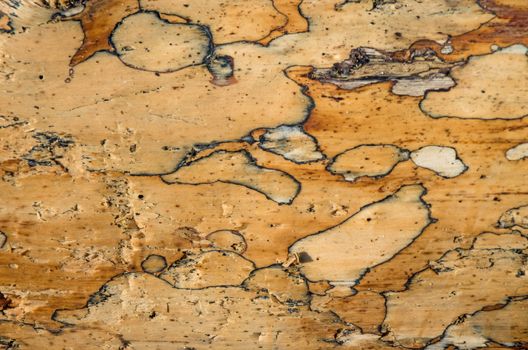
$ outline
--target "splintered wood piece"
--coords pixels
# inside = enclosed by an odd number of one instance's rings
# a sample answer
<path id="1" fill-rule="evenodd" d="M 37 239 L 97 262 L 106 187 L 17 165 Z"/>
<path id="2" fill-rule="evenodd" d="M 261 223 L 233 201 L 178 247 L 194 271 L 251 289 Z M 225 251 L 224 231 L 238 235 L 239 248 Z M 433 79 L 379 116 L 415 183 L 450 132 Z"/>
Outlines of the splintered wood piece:
<path id="1" fill-rule="evenodd" d="M 398 79 L 393 87 L 391 91 L 395 94 L 399 95 L 418 96 L 423 96 L 427 91 L 440 90 L 447 90 L 455 85 L 455 81 L 450 77 L 442 73 L 436 73 L 422 77 L 417 77 L 409 79 Z"/>

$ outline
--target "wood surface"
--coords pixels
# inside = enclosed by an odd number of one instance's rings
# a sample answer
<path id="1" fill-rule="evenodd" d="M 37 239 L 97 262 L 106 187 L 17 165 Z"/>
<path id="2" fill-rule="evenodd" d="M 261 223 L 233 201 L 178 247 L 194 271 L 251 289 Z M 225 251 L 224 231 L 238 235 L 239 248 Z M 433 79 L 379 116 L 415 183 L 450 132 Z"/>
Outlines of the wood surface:
<path id="1" fill-rule="evenodd" d="M 515 0 L 0 0 L 0 349 L 118 349 L 123 350 L 190 349 L 528 349 L 528 0 Z"/>

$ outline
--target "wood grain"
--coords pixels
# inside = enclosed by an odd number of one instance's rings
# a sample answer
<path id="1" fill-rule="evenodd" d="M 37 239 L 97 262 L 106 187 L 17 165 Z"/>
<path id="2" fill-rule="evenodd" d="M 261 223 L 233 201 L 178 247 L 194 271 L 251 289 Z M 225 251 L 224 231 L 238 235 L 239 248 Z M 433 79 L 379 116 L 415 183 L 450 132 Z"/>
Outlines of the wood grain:
<path id="1" fill-rule="evenodd" d="M 160 0 L 0 1 L 0 349 L 374 349 L 528 349 L 528 4 L 523 0 L 297 0 L 175 1 Z"/>

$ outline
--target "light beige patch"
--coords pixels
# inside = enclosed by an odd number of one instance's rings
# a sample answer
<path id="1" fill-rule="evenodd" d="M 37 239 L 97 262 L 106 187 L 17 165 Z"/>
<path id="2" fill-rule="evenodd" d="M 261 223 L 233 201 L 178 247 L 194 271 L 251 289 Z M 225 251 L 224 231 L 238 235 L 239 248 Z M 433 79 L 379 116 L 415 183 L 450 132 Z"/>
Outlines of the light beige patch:
<path id="1" fill-rule="evenodd" d="M 399 162 L 409 159 L 409 152 L 393 145 L 362 145 L 340 153 L 334 157 L 327 169 L 332 173 L 342 175 L 346 181 L 354 181 L 359 178 L 364 176 L 373 177 L 381 177 L 389 174 L 392 170 Z"/>
<path id="2" fill-rule="evenodd" d="M 506 303 L 508 297 L 525 295 L 528 291 L 528 277 L 525 272 L 519 275 L 519 271 L 526 271 L 528 264 L 526 253 L 515 249 L 498 246 L 493 248 L 481 249 L 477 248 L 452 250 L 437 261 L 431 262 L 429 268 L 416 274 L 407 283 L 408 287 L 404 291 L 386 293 L 387 303 L 387 314 L 383 326 L 389 334 L 383 339 L 414 348 L 425 345 L 429 340 L 441 335 L 446 328 L 465 315 L 475 312 L 486 306 Z M 408 317 L 407 311 L 412 304 L 412 317 Z"/>
<path id="3" fill-rule="evenodd" d="M 161 19 L 154 13 L 138 13 L 127 17 L 117 25 L 110 39 L 114 45 L 117 55 L 125 64 L 137 69 L 158 72 L 173 72 L 189 66 L 202 64 L 208 55 L 210 48 L 210 39 L 204 27 L 188 24 L 170 23 Z"/>
<path id="4" fill-rule="evenodd" d="M 209 251 L 194 255 L 190 255 L 185 257 L 168 267 L 166 271 L 159 276 L 178 288 L 186 288 L 197 289 L 214 286 L 234 286 L 239 285 L 248 277 L 250 273 L 255 267 L 252 262 L 233 252 L 227 251 Z"/>
<path id="5" fill-rule="evenodd" d="M 528 143 L 521 143 L 507 150 L 506 154 L 506 158 L 511 161 L 515 161 L 523 159 L 528 157 Z"/>
<path id="6" fill-rule="evenodd" d="M 419 236 L 430 221 L 428 208 L 421 198 L 425 190 L 422 186 L 416 185 L 403 187 L 396 193 L 379 202 L 369 205 L 340 224 L 333 227 L 299 240 L 291 246 L 290 251 L 299 254 L 305 262 L 300 264 L 300 269 L 309 280 L 345 281 L 354 284 L 366 273 L 367 269 L 387 261 L 403 249 Z M 403 217 L 400 213 L 407 213 Z"/>
<path id="7" fill-rule="evenodd" d="M 355 327 L 343 324 L 332 314 L 327 312 L 319 313 L 310 310 L 308 306 L 288 306 L 260 296 L 256 293 L 239 287 L 213 287 L 197 290 L 189 290 L 174 288 L 162 280 L 148 274 L 131 273 L 121 276 L 106 283 L 101 291 L 92 296 L 91 303 L 83 310 L 61 310 L 56 313 L 55 318 L 82 328 L 89 328 L 95 330 L 103 330 L 110 335 L 117 334 L 135 349 L 150 349 L 154 347 L 162 349 L 171 349 L 176 344 L 188 344 L 192 335 L 192 344 L 200 344 L 200 349 L 252 349 L 262 347 L 266 349 L 301 347 L 305 349 L 317 348 L 323 350 L 335 348 L 335 341 L 349 342 L 361 341 L 365 347 L 378 345 L 378 336 L 370 337 L 363 336 Z"/>
<path id="8" fill-rule="evenodd" d="M 212 243 L 213 247 L 222 250 L 231 250 L 240 254 L 244 253 L 247 248 L 246 242 L 243 236 L 239 232 L 230 230 L 221 230 L 210 233 L 205 238 Z"/>
<path id="9" fill-rule="evenodd" d="M 504 307 L 490 311 L 480 311 L 470 316 L 461 322 L 450 325 L 446 330 L 440 342 L 431 345 L 425 348 L 427 350 L 442 350 L 452 346 L 462 350 L 468 350 L 480 348 L 487 348 L 490 341 L 501 346 L 516 348 L 520 344 L 522 349 L 528 342 L 528 308 L 528 299 L 524 298 L 520 299 L 515 298 Z"/>
<path id="10" fill-rule="evenodd" d="M 510 228 L 516 226 L 528 229 L 528 205 L 523 205 L 525 206 L 521 206 L 507 210 L 499 219 L 498 223 L 500 227 L 505 228 Z"/>
<path id="11" fill-rule="evenodd" d="M 306 281 L 300 276 L 290 274 L 279 266 L 274 266 L 255 270 L 251 275 L 244 283 L 245 287 L 260 294 L 276 298 L 279 302 L 291 305 L 308 304 L 310 298 Z"/>
<path id="12" fill-rule="evenodd" d="M 441 146 L 426 146 L 412 152 L 411 153 L 410 158 L 417 166 L 432 170 L 439 175 L 448 178 L 452 178 L 460 175 L 469 168 L 458 157 L 455 149 L 451 147 Z"/>
<path id="13" fill-rule="evenodd" d="M 471 57 L 466 65 L 459 68 L 454 68 L 451 75 L 456 82 L 456 86 L 445 92 L 429 92 L 421 102 L 420 106 L 425 113 L 434 118 L 447 117 L 486 119 L 512 119 L 521 118 L 528 115 L 528 48 L 522 45 L 515 45 L 508 48 L 500 50 L 488 55 Z"/>
<path id="14" fill-rule="evenodd" d="M 223 182 L 247 187 L 263 194 L 268 198 L 280 204 L 290 204 L 297 195 L 300 190 L 300 184 L 292 177 L 286 173 L 273 169 L 258 166 L 246 151 L 229 152 L 221 151 L 216 151 L 209 156 L 199 159 L 179 168 L 176 172 L 162 177 L 167 183 L 198 184 L 209 184 L 217 182 Z"/>

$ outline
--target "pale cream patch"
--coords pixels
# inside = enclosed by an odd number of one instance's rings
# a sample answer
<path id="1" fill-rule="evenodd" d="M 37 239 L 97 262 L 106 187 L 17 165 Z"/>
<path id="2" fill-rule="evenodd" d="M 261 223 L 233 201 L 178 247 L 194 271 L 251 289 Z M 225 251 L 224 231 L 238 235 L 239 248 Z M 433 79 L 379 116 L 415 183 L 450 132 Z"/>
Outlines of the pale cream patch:
<path id="1" fill-rule="evenodd" d="M 439 175 L 448 178 L 452 178 L 458 176 L 467 170 L 468 168 L 458 156 L 454 148 L 442 146 L 425 146 L 415 151 L 411 152 L 411 159 L 417 166 L 432 170 Z"/>
<path id="2" fill-rule="evenodd" d="M 528 115 L 528 48 L 522 45 L 515 45 L 508 48 L 498 50 L 491 54 L 480 56 L 471 57 L 465 66 L 454 68 L 451 74 L 457 85 L 448 91 L 434 92 L 429 92 L 421 102 L 420 106 L 424 112 L 434 118 L 449 117 L 485 119 L 512 119 L 521 118 Z"/>

